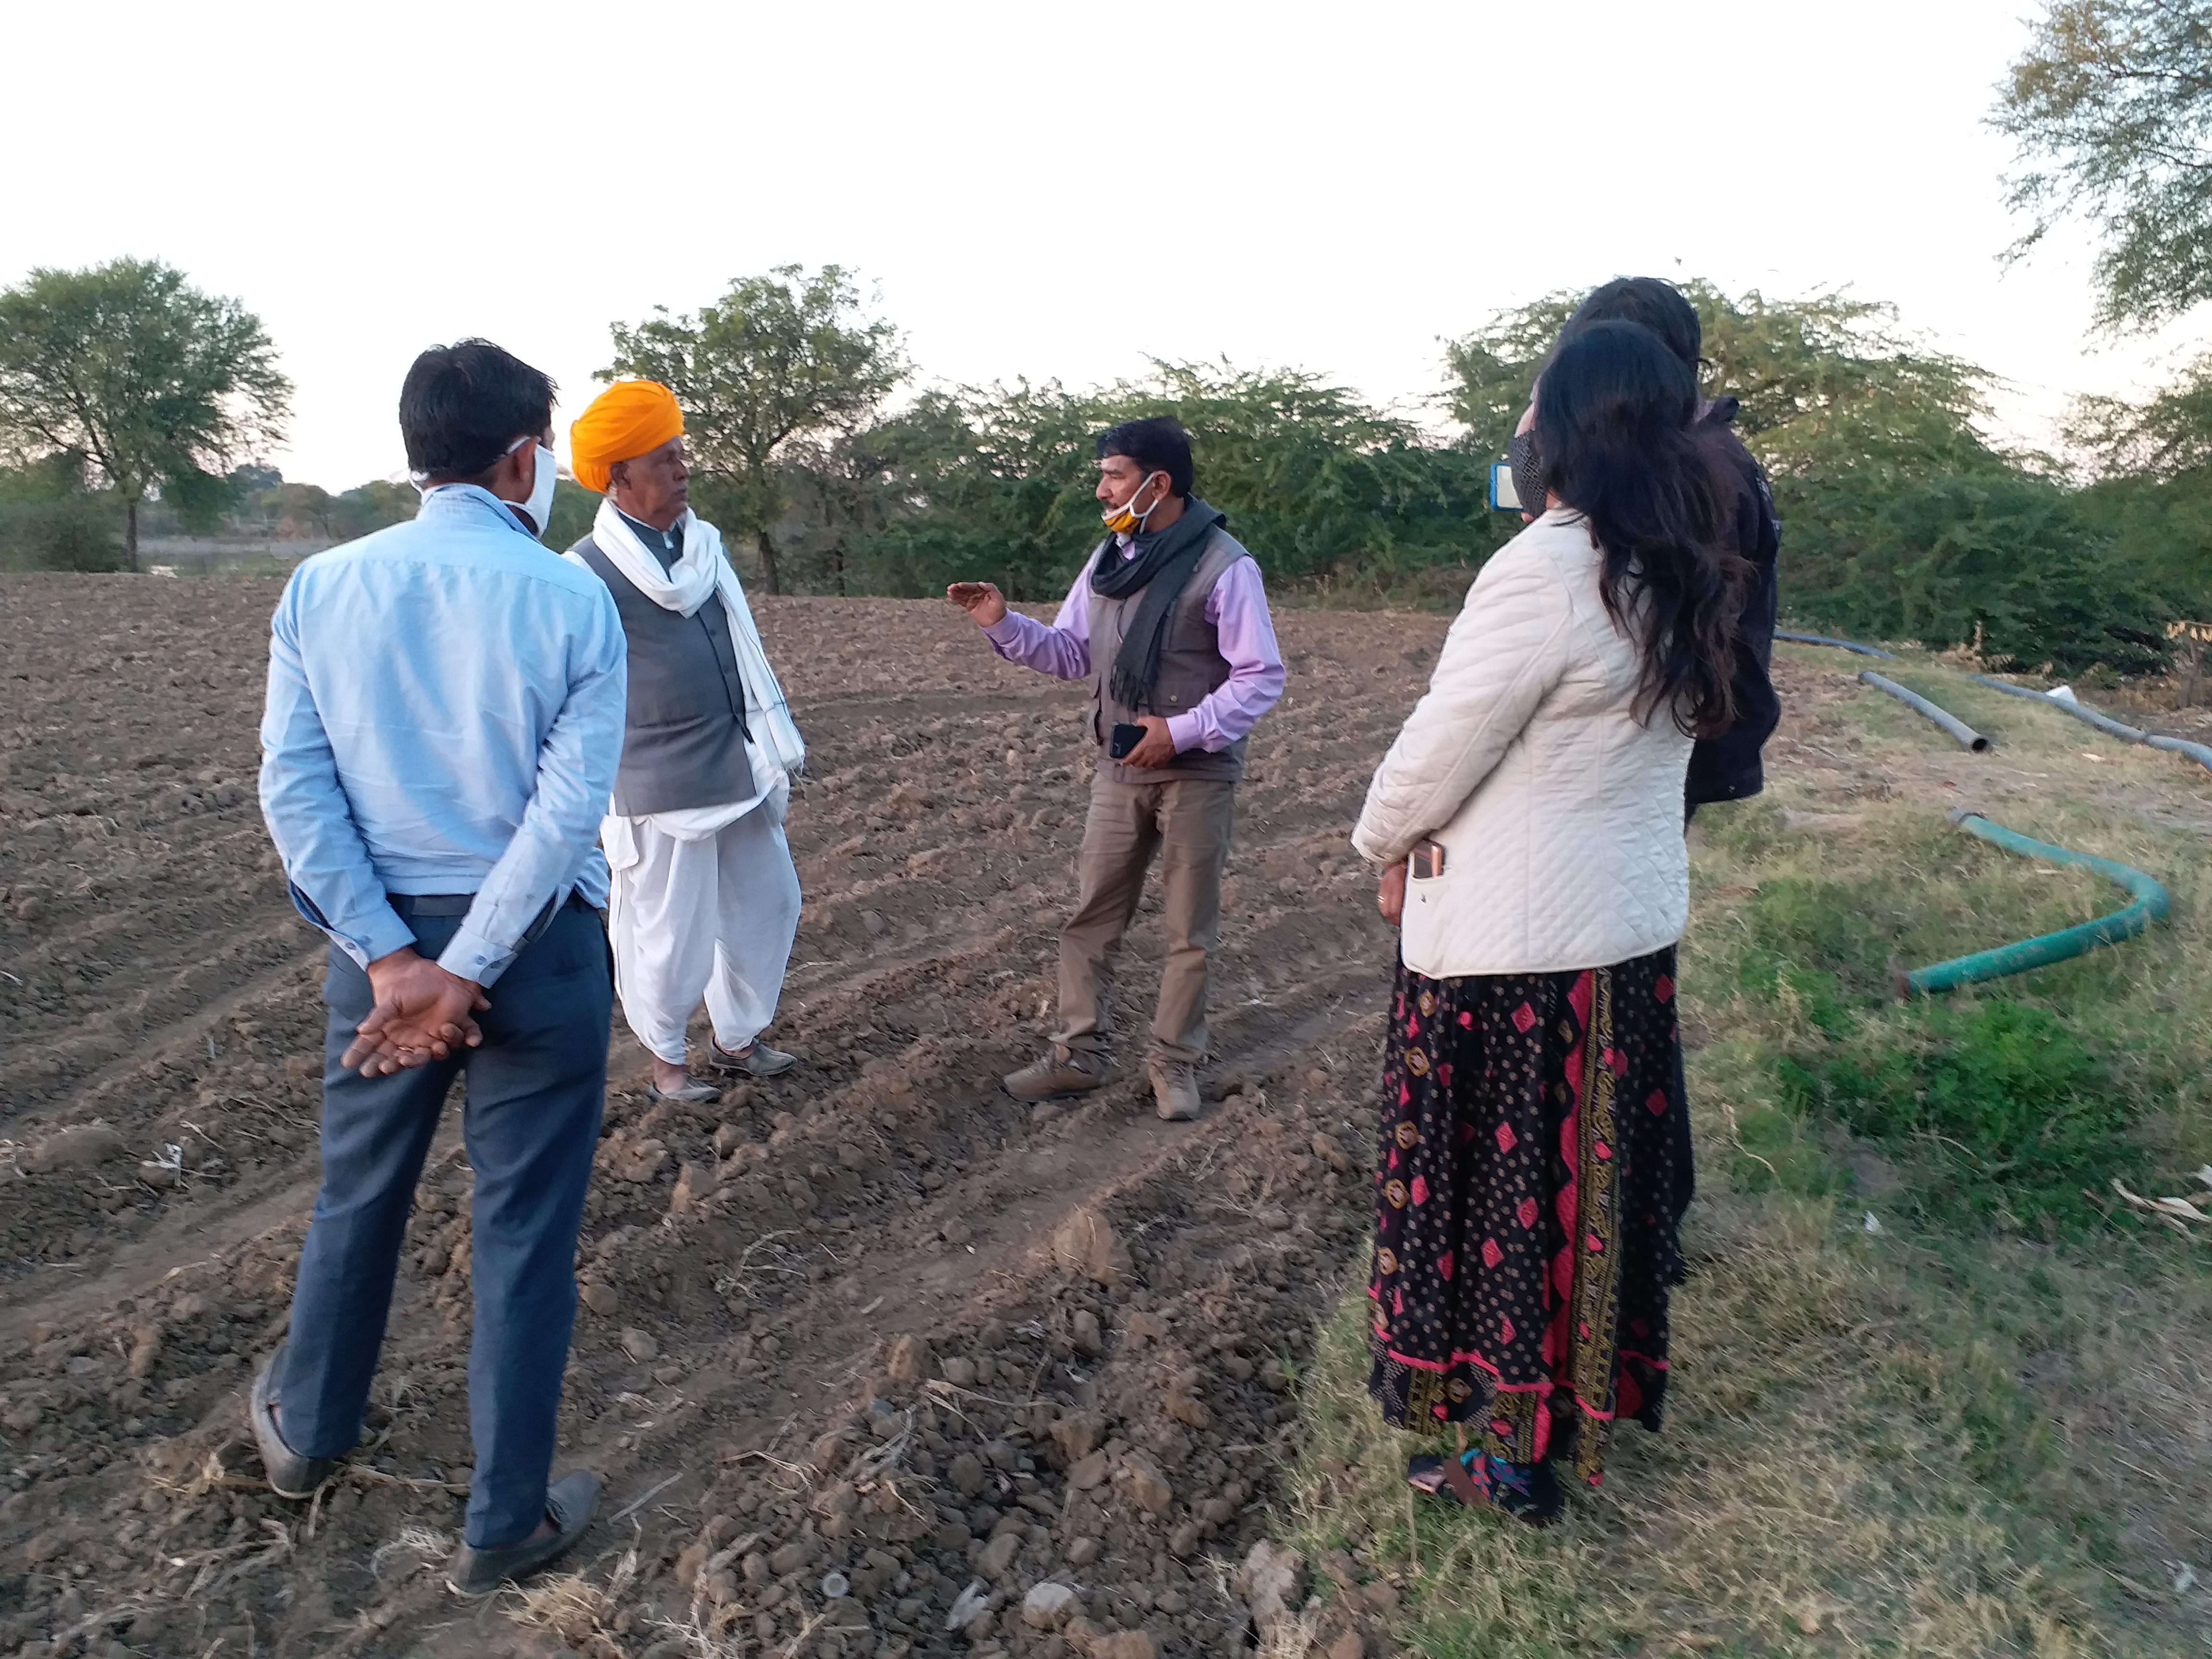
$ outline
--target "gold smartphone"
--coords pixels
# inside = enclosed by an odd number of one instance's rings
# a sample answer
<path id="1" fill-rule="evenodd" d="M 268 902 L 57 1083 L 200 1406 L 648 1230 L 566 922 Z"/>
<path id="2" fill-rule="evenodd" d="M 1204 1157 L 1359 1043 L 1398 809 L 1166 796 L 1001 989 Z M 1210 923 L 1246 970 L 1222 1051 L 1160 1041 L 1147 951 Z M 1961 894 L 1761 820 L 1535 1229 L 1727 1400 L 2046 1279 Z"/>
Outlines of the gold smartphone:
<path id="1" fill-rule="evenodd" d="M 1432 879 L 1442 875 L 1445 868 L 1446 850 L 1442 844 L 1432 839 L 1416 845 L 1409 854 L 1409 869 L 1411 877 L 1415 879 Z"/>

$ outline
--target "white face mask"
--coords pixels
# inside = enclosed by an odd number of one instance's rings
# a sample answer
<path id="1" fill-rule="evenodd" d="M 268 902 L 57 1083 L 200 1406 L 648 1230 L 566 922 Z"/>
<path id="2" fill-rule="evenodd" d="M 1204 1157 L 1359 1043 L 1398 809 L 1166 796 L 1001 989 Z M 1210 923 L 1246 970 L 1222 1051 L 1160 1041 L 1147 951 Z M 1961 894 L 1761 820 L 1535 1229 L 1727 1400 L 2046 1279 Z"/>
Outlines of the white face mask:
<path id="1" fill-rule="evenodd" d="M 550 514 L 556 486 L 557 464 L 554 452 L 539 443 L 535 451 L 535 474 L 530 495 L 526 501 L 510 504 L 527 517 L 534 526 L 536 535 L 542 539 L 550 525 Z"/>

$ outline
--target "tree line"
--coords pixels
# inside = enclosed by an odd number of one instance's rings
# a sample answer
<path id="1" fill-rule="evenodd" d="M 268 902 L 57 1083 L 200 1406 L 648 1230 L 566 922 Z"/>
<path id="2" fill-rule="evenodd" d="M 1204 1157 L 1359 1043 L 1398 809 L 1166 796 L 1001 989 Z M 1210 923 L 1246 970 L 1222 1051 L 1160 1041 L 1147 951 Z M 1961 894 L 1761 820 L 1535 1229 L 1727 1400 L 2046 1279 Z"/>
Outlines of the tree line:
<path id="1" fill-rule="evenodd" d="M 697 509 L 720 525 L 750 580 L 771 591 L 919 596 L 957 578 L 988 577 L 1019 599 L 1056 598 L 1097 536 L 1091 440 L 1103 427 L 1139 414 L 1173 413 L 1192 432 L 1204 495 L 1228 514 L 1285 596 L 1316 603 L 1449 605 L 1519 520 L 1488 508 L 1487 481 L 1576 293 L 1556 294 L 1504 313 L 1446 347 L 1441 420 L 1416 421 L 1304 371 L 1159 361 L 1144 376 L 1077 392 L 1053 383 L 915 391 L 897 330 L 867 310 L 849 274 L 834 267 L 748 276 L 701 311 L 615 326 L 607 379 L 643 374 L 670 383 L 685 405 Z M 1973 640 L 2026 665 L 2142 671 L 2162 659 L 2166 620 L 2212 614 L 2212 358 L 2146 404 L 2083 399 L 2068 434 L 2094 475 L 2084 483 L 2048 459 L 2002 448 L 1984 434 L 1992 378 L 1973 365 L 1916 343 L 1887 307 L 1838 292 L 1786 301 L 1685 283 L 1705 322 L 1708 394 L 1741 399 L 1737 428 L 1769 471 L 1784 524 L 1784 606 L 1806 626 L 1943 647 Z M 228 455 L 281 430 L 271 359 L 259 354 L 215 399 L 241 411 L 233 429 L 201 417 L 202 448 L 159 432 L 158 416 L 111 410 L 73 431 L 51 412 L 38 428 L 11 427 L 20 459 L 0 475 L 0 548 L 62 568 L 129 568 L 141 520 L 168 533 L 283 533 L 341 542 L 409 515 L 414 491 L 384 481 L 334 495 Z M 258 327 L 229 301 L 209 309 L 183 283 L 103 269 L 40 275 L 28 287 L 50 297 L 65 279 L 188 301 L 249 342 Z M 586 531 L 595 500 L 564 479 L 549 539 L 564 546 Z"/>
<path id="2" fill-rule="evenodd" d="M 1487 468 L 1504 451 L 1553 338 L 1581 295 L 1564 291 L 1502 313 L 1445 348 L 1442 422 L 1413 420 L 1303 371 L 1157 361 L 1145 376 L 1081 392 L 1025 382 L 893 396 L 909 374 L 896 331 L 866 313 L 852 282 L 835 267 L 740 280 L 715 307 L 615 331 L 616 359 L 604 376 L 647 374 L 675 386 L 687 410 L 697 504 L 752 551 L 750 575 L 771 589 L 916 596 L 979 575 L 1026 599 L 1056 598 L 1096 537 L 1091 437 L 1133 415 L 1172 413 L 1192 432 L 1203 494 L 1228 514 L 1279 589 L 1316 602 L 1455 605 L 1475 569 L 1519 525 L 1487 507 Z M 1889 306 L 1836 290 L 1784 301 L 1684 283 L 1705 323 L 1706 395 L 1738 399 L 1737 428 L 1768 470 L 1784 523 L 1784 607 L 1801 624 L 1945 648 L 1972 641 L 2023 666 L 2142 672 L 2165 659 L 2168 620 L 2212 615 L 2212 356 L 2146 404 L 2083 398 L 2067 425 L 2074 465 L 1998 444 L 1987 434 L 1995 376 L 1916 340 Z M 838 395 L 810 406 L 806 389 L 827 385 Z"/>
<path id="3" fill-rule="evenodd" d="M 1417 409 L 1389 409 L 1301 369 L 1159 361 L 1135 378 L 1076 391 L 1053 381 L 951 388 L 920 384 L 898 328 L 866 301 L 852 273 L 833 265 L 747 276 L 697 310 L 613 324 L 605 380 L 640 374 L 670 384 L 685 409 L 697 508 L 720 525 L 747 579 L 769 591 L 920 596 L 956 578 L 988 577 L 1019 599 L 1056 598 L 1099 532 L 1091 489 L 1093 434 L 1133 415 L 1172 413 L 1192 432 L 1200 483 L 1290 601 L 1449 606 L 1518 520 L 1488 508 L 1486 481 L 1575 294 L 1554 294 L 1500 313 L 1444 348 L 1437 398 Z M 1800 625 L 1946 647 L 1972 641 L 2026 667 L 2143 671 L 2165 659 L 2166 622 L 2212 616 L 2212 354 L 2145 402 L 2082 398 L 2063 428 L 2063 459 L 2008 447 L 1989 435 L 1993 375 L 1913 336 L 1892 307 L 1838 289 L 1787 300 L 1686 282 L 1705 325 L 1708 395 L 1741 399 L 1737 428 L 1769 471 L 1784 521 L 1783 608 Z M 40 270 L 0 295 L 0 561 L 76 568 L 135 568 L 142 517 L 164 529 L 277 531 L 342 541 L 411 512 L 412 491 L 383 482 L 335 495 L 281 479 L 257 461 L 282 440 L 291 388 L 258 320 L 236 301 L 208 297 L 159 261 L 119 260 L 84 271 Z M 2212 0 L 2060 0 L 2038 24 L 1991 119 L 2021 146 L 2014 204 L 2033 220 L 2021 257 L 2069 214 L 2088 218 L 2100 241 L 2100 324 L 2110 330 L 2156 325 L 2212 295 Z M 564 479 L 548 540 L 564 546 L 585 532 L 596 501 Z"/>

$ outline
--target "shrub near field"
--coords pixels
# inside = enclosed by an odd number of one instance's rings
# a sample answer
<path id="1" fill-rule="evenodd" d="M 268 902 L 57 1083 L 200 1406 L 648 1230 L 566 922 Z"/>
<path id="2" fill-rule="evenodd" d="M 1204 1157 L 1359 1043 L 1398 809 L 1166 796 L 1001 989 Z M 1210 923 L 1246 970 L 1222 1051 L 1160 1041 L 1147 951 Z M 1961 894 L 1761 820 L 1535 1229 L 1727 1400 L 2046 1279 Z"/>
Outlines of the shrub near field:
<path id="1" fill-rule="evenodd" d="M 1297 367 L 1155 360 L 1141 376 L 1088 389 L 1025 382 L 915 392 L 896 327 L 863 309 L 851 273 L 833 265 L 738 279 L 723 300 L 696 313 L 615 326 L 616 374 L 645 374 L 672 384 L 687 410 L 695 499 L 760 591 L 921 597 L 958 579 L 992 579 L 1016 599 L 1057 599 L 1097 536 L 1094 438 L 1131 416 L 1172 414 L 1192 433 L 1199 489 L 1258 557 L 1277 598 L 1297 603 L 1450 611 L 1480 565 L 1520 526 L 1488 506 L 1486 485 L 1560 326 L 1583 296 L 1564 289 L 1501 313 L 1446 347 L 1437 396 L 1388 407 Z M 1706 394 L 1741 399 L 1736 428 L 1768 470 L 1784 526 L 1785 607 L 1797 620 L 1832 631 L 1918 639 L 1939 649 L 1973 639 L 2023 665 L 2135 672 L 2164 663 L 2167 621 L 2212 612 L 2204 500 L 2212 486 L 2212 359 L 2144 405 L 2084 399 L 2063 435 L 2094 469 L 2090 489 L 2049 457 L 2002 447 L 1986 436 L 1994 376 L 1916 337 L 1891 307 L 1834 289 L 1785 300 L 1687 280 L 1704 325 Z M 219 470 L 214 447 L 186 466 L 173 456 L 123 481 L 84 459 L 97 448 L 88 433 L 67 453 L 32 442 L 33 466 L 0 476 L 0 566 L 79 569 L 133 562 L 138 532 L 347 540 L 411 514 L 411 490 L 384 480 L 333 495 L 253 463 Z M 566 546 L 587 526 L 593 497 L 564 482 L 548 542 Z M 68 497 L 7 505 L 58 466 Z M 61 284 L 110 279 L 111 272 L 47 275 Z"/>
<path id="2" fill-rule="evenodd" d="M 1969 757 L 1817 653 L 1785 653 L 1789 716 L 1771 750 L 1765 797 L 1699 814 L 1682 979 L 1701 1191 L 1684 1230 L 1692 1277 L 1676 1294 L 1674 1386 L 1665 1434 L 1621 1430 L 1603 1490 L 1573 1497 L 1568 1522 L 1547 1534 L 1406 1494 L 1401 1472 L 1416 1441 L 1382 1429 L 1365 1396 L 1364 1253 L 1346 1262 L 1346 1295 L 1318 1343 L 1284 1525 L 1318 1567 L 1314 1633 L 1381 1620 L 1425 1656 L 1909 1651 L 1925 1655 L 2179 1653 L 2212 1639 L 2212 1546 L 2200 1503 L 2212 1480 L 2203 1390 L 2212 1367 L 2212 1297 L 2203 1250 L 2114 1201 L 2112 1178 L 2148 1194 L 2187 1192 L 2212 1154 L 2212 953 L 2195 899 L 2211 866 L 2212 779 L 2181 762 L 2129 749 L 1931 665 L 1907 666 L 1915 684 L 1998 739 L 1992 757 Z M 1951 805 L 2156 872 L 2175 895 L 2173 918 L 2140 939 L 1949 999 L 1900 1006 L 1888 988 L 1888 959 L 1915 965 L 2087 919 L 2125 902 L 2108 884 L 2008 856 L 1947 826 Z"/>
<path id="3" fill-rule="evenodd" d="M 91 492 L 85 489 L 82 457 L 58 455 L 32 465 L 0 471 L 0 568 L 45 568 L 88 572 L 117 570 L 123 561 L 122 503 L 110 492 Z"/>

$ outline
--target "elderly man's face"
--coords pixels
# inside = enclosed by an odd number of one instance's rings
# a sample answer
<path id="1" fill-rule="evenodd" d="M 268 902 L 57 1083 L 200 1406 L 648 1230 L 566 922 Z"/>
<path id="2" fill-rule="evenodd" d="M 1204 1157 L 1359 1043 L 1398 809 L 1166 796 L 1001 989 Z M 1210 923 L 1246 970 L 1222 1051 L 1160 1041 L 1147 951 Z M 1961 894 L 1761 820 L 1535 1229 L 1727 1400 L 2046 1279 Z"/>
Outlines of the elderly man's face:
<path id="1" fill-rule="evenodd" d="M 684 439 L 679 435 L 643 455 L 619 464 L 610 470 L 617 507 L 634 518 L 659 531 L 670 528 L 688 507 L 688 472 Z"/>

